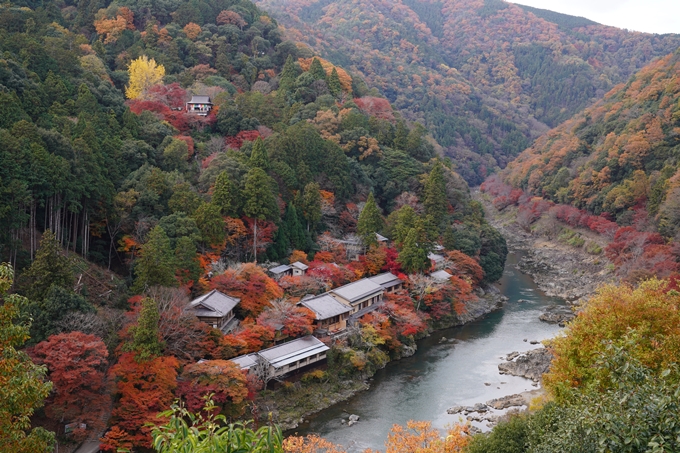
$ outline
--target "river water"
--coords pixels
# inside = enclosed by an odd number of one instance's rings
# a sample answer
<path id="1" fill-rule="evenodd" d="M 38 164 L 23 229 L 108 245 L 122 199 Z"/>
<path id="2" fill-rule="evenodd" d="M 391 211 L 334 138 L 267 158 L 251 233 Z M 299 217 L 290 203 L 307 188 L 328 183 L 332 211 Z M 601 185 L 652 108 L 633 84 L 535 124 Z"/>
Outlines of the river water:
<path id="1" fill-rule="evenodd" d="M 300 435 L 315 433 L 334 443 L 342 445 L 350 452 L 360 452 L 367 448 L 384 450 L 384 442 L 393 424 L 404 424 L 409 420 L 431 420 L 434 427 L 443 429 L 448 424 L 458 421 L 458 415 L 448 415 L 445 410 L 454 405 L 470 405 L 507 395 L 535 389 L 527 379 L 499 374 L 497 366 L 505 355 L 513 351 L 523 352 L 538 347 L 528 342 L 534 340 L 540 341 L 554 336 L 560 327 L 541 322 L 538 318 L 544 307 L 553 304 L 563 304 L 561 300 L 545 296 L 527 275 L 520 273 L 516 266 L 522 252 L 509 253 L 504 274 L 497 286 L 509 299 L 501 310 L 491 313 L 482 319 L 463 326 L 435 332 L 429 337 L 418 342 L 418 350 L 414 356 L 393 362 L 374 376 L 370 389 L 310 417 L 310 422 L 302 425 L 296 430 Z M 360 415 L 360 422 L 350 427 L 340 422 L 350 414 Z"/>

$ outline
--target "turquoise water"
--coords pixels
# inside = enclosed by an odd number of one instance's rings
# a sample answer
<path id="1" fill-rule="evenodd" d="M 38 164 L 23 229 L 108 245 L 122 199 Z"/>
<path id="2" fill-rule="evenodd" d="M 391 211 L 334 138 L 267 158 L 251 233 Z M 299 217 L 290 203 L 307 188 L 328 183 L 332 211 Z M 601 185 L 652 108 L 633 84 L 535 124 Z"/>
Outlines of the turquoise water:
<path id="1" fill-rule="evenodd" d="M 545 296 L 528 277 L 517 270 L 516 265 L 521 255 L 512 252 L 508 257 L 504 275 L 497 286 L 509 299 L 504 308 L 465 326 L 439 331 L 418 343 L 418 351 L 414 356 L 391 363 L 375 375 L 369 390 L 310 417 L 310 422 L 300 426 L 296 431 L 300 434 L 315 433 L 354 452 L 358 452 L 368 448 L 384 450 L 384 442 L 393 424 L 404 424 L 409 420 L 430 420 L 437 429 L 457 421 L 459 417 L 445 413 L 450 406 L 472 404 L 507 395 L 535 389 L 526 378 L 499 375 L 497 366 L 505 355 L 513 351 L 525 351 L 538 347 L 527 342 L 533 340 L 540 341 L 554 336 L 560 328 L 539 321 L 538 317 L 545 306 L 563 302 L 557 299 Z M 348 414 L 358 414 L 361 420 L 351 427 L 341 424 L 341 418 L 347 418 Z M 519 303 L 520 298 L 528 301 Z"/>

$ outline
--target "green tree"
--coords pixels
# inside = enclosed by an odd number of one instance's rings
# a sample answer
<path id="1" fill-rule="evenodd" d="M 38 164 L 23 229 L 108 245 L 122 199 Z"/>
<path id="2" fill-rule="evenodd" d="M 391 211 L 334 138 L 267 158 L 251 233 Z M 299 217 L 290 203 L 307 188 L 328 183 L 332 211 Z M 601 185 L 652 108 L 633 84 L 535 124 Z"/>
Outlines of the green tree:
<path id="1" fill-rule="evenodd" d="M 158 325 L 160 320 L 160 316 L 157 303 L 152 298 L 146 297 L 141 301 L 141 309 L 136 324 L 128 329 L 132 339 L 124 345 L 124 350 L 128 352 L 134 352 L 137 362 L 147 361 L 155 358 L 161 356 L 164 346 L 160 338 Z"/>
<path id="2" fill-rule="evenodd" d="M 413 208 L 408 205 L 404 205 L 399 209 L 391 213 L 388 217 L 388 234 L 390 235 L 390 239 L 396 244 L 398 248 L 402 246 L 410 230 L 416 226 L 417 214 Z"/>
<path id="3" fill-rule="evenodd" d="M 423 193 L 423 204 L 425 208 L 426 214 L 431 215 L 436 225 L 440 227 L 446 218 L 448 210 L 448 202 L 446 194 L 446 184 L 444 176 L 444 167 L 438 159 L 429 174 L 424 186 Z"/>
<path id="4" fill-rule="evenodd" d="M 293 89 L 295 85 L 295 81 L 300 74 L 300 68 L 296 63 L 292 55 L 288 55 L 284 65 L 280 76 L 279 87 L 279 92 L 284 93 L 290 93 Z"/>
<path id="5" fill-rule="evenodd" d="M 333 96 L 338 97 L 342 92 L 342 86 L 339 77 L 338 73 L 335 67 L 333 67 L 332 71 L 328 79 L 327 83 L 330 91 Z"/>
<path id="6" fill-rule="evenodd" d="M 378 242 L 375 233 L 383 232 L 384 222 L 372 192 L 368 196 L 366 203 L 359 216 L 357 224 L 357 231 L 366 246 L 374 245 Z"/>
<path id="7" fill-rule="evenodd" d="M 240 197 L 239 190 L 237 186 L 229 175 L 226 170 L 219 174 L 215 182 L 211 203 L 219 208 L 222 215 L 233 217 L 237 216 Z"/>
<path id="8" fill-rule="evenodd" d="M 36 257 L 32 264 L 21 276 L 19 284 L 19 290 L 30 300 L 34 302 L 43 300 L 50 288 L 54 285 L 64 288 L 72 289 L 73 285 L 73 275 L 69 259 L 64 255 L 61 247 L 55 236 L 50 230 L 46 230 L 36 253 Z"/>
<path id="9" fill-rule="evenodd" d="M 267 150 L 262 139 L 259 136 L 254 142 L 249 163 L 252 168 L 260 168 L 265 171 L 265 172 L 269 170 L 270 166 L 269 158 Z"/>
<path id="10" fill-rule="evenodd" d="M 279 213 L 278 205 L 275 196 L 272 190 L 272 181 L 262 168 L 254 167 L 247 174 L 245 178 L 245 185 L 243 193 L 244 203 L 243 213 L 254 220 L 253 227 L 253 252 L 255 263 L 257 260 L 257 227 L 258 221 L 269 220 L 277 220 Z"/>
<path id="11" fill-rule="evenodd" d="M 135 268 L 136 279 L 132 289 L 136 293 L 142 292 L 145 288 L 156 285 L 163 286 L 176 286 L 174 255 L 170 244 L 170 240 L 162 227 L 158 225 L 151 230 L 147 242 L 140 249 L 140 256 L 136 263 Z"/>
<path id="12" fill-rule="evenodd" d="M 59 322 L 74 312 L 79 312 L 83 313 L 92 312 L 96 312 L 96 309 L 82 296 L 68 289 L 56 285 L 52 285 L 42 300 L 38 301 L 32 301 L 26 306 L 24 311 L 32 318 L 32 322 L 30 331 L 32 344 L 38 343 L 46 339 L 51 335 L 59 333 L 58 326 Z"/>
<path id="13" fill-rule="evenodd" d="M 288 233 L 292 249 L 308 251 L 309 249 L 307 238 L 307 236 L 302 226 L 296 209 L 294 205 L 289 204 L 284 215 L 283 222 L 287 225 L 286 229 Z"/>
<path id="14" fill-rule="evenodd" d="M 314 57 L 311 64 L 308 73 L 316 80 L 326 80 L 326 73 L 323 67 L 318 59 Z"/>
<path id="15" fill-rule="evenodd" d="M 47 453 L 52 451 L 54 442 L 54 434 L 41 428 L 31 429 L 31 417 L 36 409 L 43 405 L 52 388 L 52 383 L 43 381 L 47 371 L 46 367 L 35 365 L 24 352 L 18 351 L 29 337 L 29 326 L 14 324 L 14 320 L 18 318 L 21 306 L 27 303 L 26 298 L 16 295 L 7 295 L 15 276 L 12 267 L 3 262 L 0 266 L 0 352 L 0 414 L 0 451 L 16 453 Z"/>
<path id="16" fill-rule="evenodd" d="M 426 271 L 430 266 L 430 259 L 429 261 L 427 250 L 420 246 L 418 242 L 418 231 L 413 227 L 409 232 L 398 256 L 397 261 L 401 264 L 403 269 L 408 273 L 416 273 Z"/>
<path id="17" fill-rule="evenodd" d="M 202 203 L 198 208 L 193 215 L 193 217 L 201 233 L 203 241 L 210 245 L 216 245 L 221 243 L 225 238 L 224 221 L 219 207 L 211 203 Z"/>
<path id="18" fill-rule="evenodd" d="M 175 255 L 176 275 L 179 277 L 182 284 L 186 284 L 190 281 L 197 282 L 197 281 L 201 274 L 201 269 L 197 259 L 197 249 L 193 240 L 188 237 L 181 237 L 177 239 L 177 243 L 175 249 Z"/>
<path id="19" fill-rule="evenodd" d="M 314 182 L 309 182 L 304 188 L 302 198 L 302 210 L 303 216 L 307 223 L 307 231 L 310 231 L 310 228 L 314 228 L 320 220 L 322 216 L 320 187 L 318 183 Z"/>

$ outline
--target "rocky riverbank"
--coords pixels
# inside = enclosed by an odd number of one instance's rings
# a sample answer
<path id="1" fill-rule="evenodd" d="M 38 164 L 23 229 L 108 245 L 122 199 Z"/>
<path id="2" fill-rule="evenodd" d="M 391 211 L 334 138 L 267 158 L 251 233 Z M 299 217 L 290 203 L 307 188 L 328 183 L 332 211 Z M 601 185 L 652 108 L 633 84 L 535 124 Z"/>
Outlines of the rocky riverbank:
<path id="1" fill-rule="evenodd" d="M 519 270 L 532 277 L 539 288 L 549 296 L 559 297 L 573 305 L 579 305 L 604 284 L 616 282 L 610 263 L 601 253 L 597 254 L 588 253 L 585 246 L 575 247 L 562 242 L 555 238 L 549 238 L 539 232 L 546 230 L 539 221 L 531 231 L 526 231 L 519 226 L 516 221 L 517 208 L 510 206 L 501 211 L 495 209 L 488 198 L 477 189 L 473 193 L 474 198 L 484 205 L 487 220 L 505 237 L 509 250 L 522 251 L 524 255 L 518 266 Z M 586 231 L 579 231 L 578 234 L 593 244 L 598 244 L 601 250 L 606 243 L 604 239 Z M 569 320 L 569 316 L 546 315 L 545 322 L 563 323 Z"/>

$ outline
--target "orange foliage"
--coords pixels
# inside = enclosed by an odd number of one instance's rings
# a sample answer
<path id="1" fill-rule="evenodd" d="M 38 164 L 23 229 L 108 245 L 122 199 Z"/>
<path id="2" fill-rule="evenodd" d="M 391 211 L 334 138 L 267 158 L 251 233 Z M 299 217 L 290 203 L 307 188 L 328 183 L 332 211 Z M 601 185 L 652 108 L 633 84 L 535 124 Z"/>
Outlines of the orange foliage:
<path id="1" fill-rule="evenodd" d="M 285 453 L 346 453 L 346 451 L 341 447 L 330 442 L 314 434 L 303 437 L 291 436 L 283 440 L 283 449 Z"/>
<path id="2" fill-rule="evenodd" d="M 431 422 L 413 421 L 407 421 L 406 427 L 395 424 L 388 435 L 386 443 L 386 453 L 452 453 L 463 452 L 469 441 L 469 428 L 466 426 L 457 425 L 449 429 L 447 433 L 447 437 L 442 439 L 439 431 L 431 427 Z"/>
<path id="3" fill-rule="evenodd" d="M 447 253 L 447 257 L 451 264 L 448 268 L 456 274 L 465 278 L 469 278 L 473 285 L 476 286 L 484 279 L 484 271 L 476 260 L 461 252 L 456 250 Z"/>
<path id="4" fill-rule="evenodd" d="M 227 350 L 224 358 L 229 358 L 258 351 L 264 348 L 271 346 L 275 336 L 275 332 L 273 328 L 266 326 L 254 324 L 251 319 L 243 322 L 240 329 L 236 332 L 224 336 L 223 343 Z"/>
<path id="5" fill-rule="evenodd" d="M 291 263 L 298 262 L 298 261 L 304 264 L 308 264 L 307 254 L 303 251 L 299 250 L 294 250 L 289 258 L 289 262 Z"/>
<path id="6" fill-rule="evenodd" d="M 217 289 L 224 293 L 242 299 L 237 309 L 247 316 L 255 316 L 259 315 L 268 303 L 283 296 L 283 291 L 273 279 L 268 276 L 263 269 L 252 263 L 246 263 L 233 268 L 227 269 L 224 274 L 214 276 L 209 283 L 210 289 Z"/>
<path id="7" fill-rule="evenodd" d="M 376 275 L 383 269 L 386 264 L 387 254 L 387 247 L 382 244 L 378 245 L 372 245 L 364 256 L 360 257 L 364 265 L 368 275 Z"/>
<path id="8" fill-rule="evenodd" d="M 221 11 L 217 17 L 216 22 L 218 24 L 229 24 L 234 25 L 242 29 L 247 23 L 239 14 L 233 11 L 225 10 Z"/>
<path id="9" fill-rule="evenodd" d="M 314 256 L 314 260 L 317 261 L 328 263 L 333 262 L 334 258 L 333 254 L 331 252 L 327 251 L 319 251 L 321 252 L 317 252 Z"/>
<path id="10" fill-rule="evenodd" d="M 188 39 L 195 40 L 201 32 L 202 31 L 200 26 L 195 23 L 191 22 L 186 25 L 183 29 L 184 32 Z"/>

